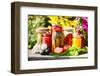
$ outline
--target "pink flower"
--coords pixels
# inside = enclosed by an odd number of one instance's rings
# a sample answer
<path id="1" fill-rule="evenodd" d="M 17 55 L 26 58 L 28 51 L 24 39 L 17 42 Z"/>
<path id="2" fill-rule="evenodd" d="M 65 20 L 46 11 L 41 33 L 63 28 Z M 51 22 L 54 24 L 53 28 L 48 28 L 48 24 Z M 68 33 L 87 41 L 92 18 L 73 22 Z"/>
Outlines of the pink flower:
<path id="1" fill-rule="evenodd" d="M 86 17 L 82 17 L 82 26 L 84 31 L 87 32 L 88 32 L 88 18 Z"/>

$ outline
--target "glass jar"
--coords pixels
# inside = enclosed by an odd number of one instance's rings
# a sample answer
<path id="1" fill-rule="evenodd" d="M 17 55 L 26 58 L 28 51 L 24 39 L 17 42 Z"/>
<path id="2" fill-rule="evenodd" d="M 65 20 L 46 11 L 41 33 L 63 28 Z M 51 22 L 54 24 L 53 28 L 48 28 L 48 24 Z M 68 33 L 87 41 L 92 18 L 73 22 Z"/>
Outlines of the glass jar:
<path id="1" fill-rule="evenodd" d="M 76 33 L 73 37 L 73 46 L 75 46 L 77 48 L 81 48 L 81 36 L 77 34 Z"/>
<path id="2" fill-rule="evenodd" d="M 83 34 L 82 36 L 81 34 L 81 48 L 84 48 L 86 45 L 86 41 Z"/>
<path id="3" fill-rule="evenodd" d="M 62 27 L 58 26 L 52 26 L 52 51 L 54 54 L 55 49 L 59 47 L 60 47 L 60 48 L 64 46 L 64 36 Z"/>
<path id="4" fill-rule="evenodd" d="M 43 43 L 47 44 L 48 47 L 51 48 L 51 34 L 48 32 L 47 32 L 43 34 L 42 41 Z"/>
<path id="5" fill-rule="evenodd" d="M 41 28 L 37 28 L 36 31 L 37 32 L 37 42 L 33 48 L 33 53 L 35 53 L 35 54 L 40 54 L 43 53 L 44 50 L 47 49 L 48 47 L 47 45 L 51 46 L 49 44 L 50 41 L 49 40 L 51 39 L 49 39 L 50 36 L 49 37 L 44 36 L 45 33 L 47 33 L 50 30 L 48 28 L 42 27 Z M 48 40 L 49 39 L 49 40 Z M 48 44 L 47 43 L 48 43 Z M 47 54 L 47 53 L 46 54 Z"/>
<path id="6" fill-rule="evenodd" d="M 73 33 L 73 28 L 65 28 L 63 29 L 64 31 L 64 36 L 65 34 L 64 43 L 65 45 L 72 46 Z"/>
<path id="7" fill-rule="evenodd" d="M 37 32 L 37 42 L 33 48 L 33 50 L 32 48 L 33 54 L 40 54 L 42 51 L 41 47 L 42 41 L 42 36 L 41 32 Z"/>

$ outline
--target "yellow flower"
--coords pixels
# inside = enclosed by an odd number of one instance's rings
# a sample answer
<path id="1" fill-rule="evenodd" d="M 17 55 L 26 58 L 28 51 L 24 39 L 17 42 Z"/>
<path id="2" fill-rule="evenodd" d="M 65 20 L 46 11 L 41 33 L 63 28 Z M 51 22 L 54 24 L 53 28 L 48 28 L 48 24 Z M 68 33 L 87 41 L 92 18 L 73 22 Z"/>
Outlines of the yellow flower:
<path id="1" fill-rule="evenodd" d="M 51 19 L 49 21 L 53 26 L 55 24 L 64 28 L 68 28 L 71 27 L 75 28 L 78 24 L 79 21 L 77 20 L 72 20 L 74 21 L 67 19 L 71 17 L 67 16 L 47 16 Z"/>
<path id="2" fill-rule="evenodd" d="M 78 21 L 76 20 L 72 20 L 74 21 L 70 21 L 70 25 L 73 27 L 76 27 L 78 23 Z"/>
<path id="3" fill-rule="evenodd" d="M 59 18 L 58 20 L 58 16 L 47 16 L 51 19 L 48 21 L 52 24 L 58 24 Z"/>

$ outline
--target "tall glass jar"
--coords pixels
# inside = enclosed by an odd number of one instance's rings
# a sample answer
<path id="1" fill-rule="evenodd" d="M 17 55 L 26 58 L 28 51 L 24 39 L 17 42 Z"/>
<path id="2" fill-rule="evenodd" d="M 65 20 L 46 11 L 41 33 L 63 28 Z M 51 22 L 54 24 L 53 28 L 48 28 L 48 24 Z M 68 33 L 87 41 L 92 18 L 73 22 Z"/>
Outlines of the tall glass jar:
<path id="1" fill-rule="evenodd" d="M 43 53 L 43 49 L 44 50 L 48 48 L 49 45 L 50 47 L 49 41 L 50 43 L 50 33 L 48 31 L 50 30 L 48 28 L 42 27 L 41 28 L 37 28 L 36 30 L 37 34 L 37 42 L 33 48 L 33 53 L 38 54 L 39 54 Z M 48 36 L 48 34 L 49 34 L 49 35 Z"/>
<path id="2" fill-rule="evenodd" d="M 42 33 L 40 29 L 36 29 L 37 37 L 37 42 L 33 48 L 32 50 L 34 54 L 40 54 L 42 51 L 41 47 L 42 41 Z"/>
<path id="3" fill-rule="evenodd" d="M 59 47 L 60 48 L 64 46 L 64 36 L 62 27 L 58 26 L 52 26 L 52 51 L 54 54 L 55 49 Z"/>

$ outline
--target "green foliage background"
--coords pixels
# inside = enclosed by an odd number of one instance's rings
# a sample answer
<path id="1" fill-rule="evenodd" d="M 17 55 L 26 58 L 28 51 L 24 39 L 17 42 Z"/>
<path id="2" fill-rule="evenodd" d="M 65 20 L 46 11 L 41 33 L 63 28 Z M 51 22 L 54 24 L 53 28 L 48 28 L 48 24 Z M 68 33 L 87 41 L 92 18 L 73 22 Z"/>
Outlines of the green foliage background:
<path id="1" fill-rule="evenodd" d="M 32 15 L 28 15 L 28 48 L 30 49 L 34 46 L 37 41 L 37 37 L 36 28 L 41 27 L 46 27 L 51 24 L 46 20 L 48 20 L 47 16 L 38 16 L 34 15 L 36 16 Z"/>

